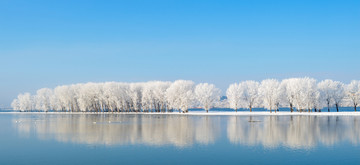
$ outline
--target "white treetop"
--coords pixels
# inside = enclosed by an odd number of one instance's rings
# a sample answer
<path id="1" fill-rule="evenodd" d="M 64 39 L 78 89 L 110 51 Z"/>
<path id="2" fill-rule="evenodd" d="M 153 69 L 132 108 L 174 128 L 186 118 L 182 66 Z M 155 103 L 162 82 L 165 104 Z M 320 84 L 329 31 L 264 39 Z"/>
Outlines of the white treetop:
<path id="1" fill-rule="evenodd" d="M 315 108 L 314 99 L 318 98 L 317 97 L 317 92 L 316 80 L 311 78 L 306 77 L 304 78 L 296 78 L 293 80 L 293 85 L 292 87 L 295 92 L 294 99 L 294 104 L 297 110 L 301 112 L 302 111 L 307 109 L 308 110 L 313 108 L 314 106 Z"/>
<path id="2" fill-rule="evenodd" d="M 289 107 L 291 112 L 293 112 L 293 107 L 295 106 L 294 104 L 295 100 L 295 96 L 298 91 L 297 92 L 295 86 L 297 79 L 295 78 L 288 78 L 290 79 L 286 79 L 282 80 L 281 84 L 280 85 L 280 89 L 284 95 L 283 96 L 283 100 L 286 105 L 287 108 L 287 106 Z"/>
<path id="3" fill-rule="evenodd" d="M 334 81 L 329 79 L 325 80 L 324 80 L 319 83 L 318 84 L 318 89 L 320 93 L 322 101 L 327 105 L 328 109 L 329 112 L 331 107 L 335 104 L 338 112 L 338 108 L 341 102 L 345 96 L 344 85 L 344 84 L 338 81 Z"/>
<path id="4" fill-rule="evenodd" d="M 24 111 L 28 110 L 32 110 L 33 108 L 33 103 L 34 105 L 33 98 L 34 97 L 31 97 L 30 93 L 25 93 L 23 94 L 19 94 L 17 98 L 18 99 L 15 99 L 12 103 L 13 108 L 16 108 L 16 110 Z"/>
<path id="5" fill-rule="evenodd" d="M 47 88 L 42 88 L 37 91 L 37 94 L 35 98 L 36 98 L 36 103 L 35 107 L 37 110 L 41 110 L 48 111 L 51 109 L 51 99 L 50 101 L 52 94 L 53 96 L 53 91 L 51 89 Z"/>
<path id="6" fill-rule="evenodd" d="M 221 93 L 220 89 L 216 88 L 215 85 L 206 83 L 200 83 L 202 84 L 198 84 L 195 88 L 195 94 L 196 98 L 200 103 L 203 108 L 208 112 L 208 110 L 214 106 L 220 99 L 220 93 Z"/>
<path id="7" fill-rule="evenodd" d="M 259 91 L 260 95 L 263 100 L 263 106 L 271 112 L 277 107 L 276 103 L 278 103 L 280 97 L 279 94 L 279 87 L 280 83 L 275 79 L 268 79 L 262 81 L 259 87 Z"/>
<path id="8" fill-rule="evenodd" d="M 346 93 L 348 97 L 348 98 L 353 106 L 355 111 L 356 111 L 356 109 L 360 102 L 360 81 L 358 80 L 354 80 L 348 85 L 347 85 L 346 89 Z"/>
<path id="9" fill-rule="evenodd" d="M 178 80 L 173 83 L 170 86 L 167 90 L 166 93 L 167 98 L 170 105 L 173 109 L 182 110 L 184 113 L 188 111 L 189 107 L 191 107 L 194 102 L 194 96 L 193 92 L 194 88 L 194 83 L 193 81 L 183 80 Z"/>
<path id="10" fill-rule="evenodd" d="M 239 88 L 240 102 L 242 108 L 249 108 L 250 112 L 252 111 L 252 108 L 257 106 L 259 98 L 259 83 L 255 81 L 245 81 L 240 83 L 239 84 Z"/>
<path id="11" fill-rule="evenodd" d="M 234 109 L 237 113 L 237 109 L 240 108 L 240 100 L 241 98 L 239 85 L 236 83 L 232 84 L 231 84 L 227 90 L 226 94 L 227 98 L 227 99 L 229 103 L 230 108 Z"/>

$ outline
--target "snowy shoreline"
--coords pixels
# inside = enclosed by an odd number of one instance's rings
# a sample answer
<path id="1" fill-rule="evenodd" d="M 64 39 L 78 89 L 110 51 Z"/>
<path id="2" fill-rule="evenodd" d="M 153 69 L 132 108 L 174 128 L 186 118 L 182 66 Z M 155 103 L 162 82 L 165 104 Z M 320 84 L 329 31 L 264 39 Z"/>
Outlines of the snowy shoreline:
<path id="1" fill-rule="evenodd" d="M 189 115 L 210 116 L 214 116 L 218 115 L 225 116 L 292 116 L 296 116 L 300 115 L 305 116 L 360 116 L 360 112 L 306 112 L 271 112 L 273 113 L 267 112 L 232 112 L 214 111 L 210 111 L 207 113 L 203 111 L 192 112 L 191 111 L 187 113 L 171 112 L 155 112 L 151 113 L 141 112 L 97 112 L 99 113 L 93 112 L 0 112 L 0 116 L 2 114 L 70 114 L 83 114 L 100 115 L 104 114 L 131 115 L 137 115 L 135 114 L 142 115 Z"/>

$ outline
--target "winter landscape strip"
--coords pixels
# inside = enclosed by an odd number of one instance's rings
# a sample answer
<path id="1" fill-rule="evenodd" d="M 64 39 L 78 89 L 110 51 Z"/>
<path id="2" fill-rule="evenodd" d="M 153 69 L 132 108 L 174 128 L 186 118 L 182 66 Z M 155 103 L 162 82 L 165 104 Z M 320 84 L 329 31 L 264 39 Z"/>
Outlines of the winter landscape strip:
<path id="1" fill-rule="evenodd" d="M 17 98 L 11 103 L 14 110 L 27 111 L 32 111 L 36 110 L 43 111 L 82 112 L 168 112 L 177 111 L 187 113 L 190 107 L 197 107 L 203 109 L 207 112 L 213 107 L 228 108 L 234 109 L 236 113 L 240 108 L 247 109 L 251 112 L 253 108 L 265 108 L 271 112 L 275 112 L 284 107 L 289 108 L 291 112 L 322 112 L 326 106 L 328 113 L 331 107 L 336 107 L 337 112 L 339 112 L 339 107 L 346 106 L 353 107 L 355 112 L 357 107 L 360 103 L 360 81 L 354 80 L 347 84 L 329 79 L 319 82 L 315 79 L 307 77 L 302 78 L 291 78 L 280 81 L 273 79 L 266 79 L 260 82 L 249 80 L 231 84 L 226 91 L 226 96 L 221 99 L 221 90 L 216 88 L 214 84 L 202 83 L 196 85 L 193 81 L 187 80 L 178 80 L 173 82 L 165 81 L 153 81 L 137 83 L 110 82 L 100 83 L 91 83 L 67 85 L 58 86 L 54 89 L 46 88 L 39 89 L 34 96 L 29 93 L 19 94 Z"/>
<path id="2" fill-rule="evenodd" d="M 297 116 L 301 115 L 306 116 L 360 116 L 360 112 L 315 112 L 311 113 L 307 112 L 274 112 L 270 113 L 265 111 L 263 112 L 227 112 L 215 111 L 211 111 L 207 113 L 203 111 L 200 111 L 192 112 L 191 111 L 187 113 L 171 112 L 140 112 L 142 113 L 136 112 L 0 112 L 0 114 L 48 114 L 50 115 L 55 114 L 63 115 L 70 114 L 68 115 L 76 114 L 97 115 L 105 114 L 108 115 L 114 114 L 125 115 L 196 115 L 211 116 L 215 115 L 234 116 Z"/>

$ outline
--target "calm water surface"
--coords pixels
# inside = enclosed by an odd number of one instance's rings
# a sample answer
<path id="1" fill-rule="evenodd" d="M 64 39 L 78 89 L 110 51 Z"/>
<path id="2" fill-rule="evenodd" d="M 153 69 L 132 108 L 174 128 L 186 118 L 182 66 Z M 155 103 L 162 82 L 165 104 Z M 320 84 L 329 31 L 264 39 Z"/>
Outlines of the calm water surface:
<path id="1" fill-rule="evenodd" d="M 120 164 L 153 164 L 157 163 L 168 164 L 222 164 L 226 163 L 247 164 L 360 164 L 360 117 L 344 116 L 340 117 L 332 116 L 198 116 L 166 115 L 154 115 L 84 114 L 9 114 L 1 113 L 0 118 L 0 164 Z"/>

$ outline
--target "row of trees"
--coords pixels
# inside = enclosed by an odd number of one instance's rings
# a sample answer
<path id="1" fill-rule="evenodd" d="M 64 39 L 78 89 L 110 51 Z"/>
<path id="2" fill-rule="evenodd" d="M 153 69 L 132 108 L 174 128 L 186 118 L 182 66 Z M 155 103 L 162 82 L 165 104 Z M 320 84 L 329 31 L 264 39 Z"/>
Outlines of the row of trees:
<path id="1" fill-rule="evenodd" d="M 273 110 L 278 111 L 280 107 L 289 107 L 291 112 L 295 110 L 300 111 L 321 111 L 322 108 L 327 107 L 329 112 L 331 107 L 335 106 L 338 112 L 340 106 L 353 106 L 355 111 L 360 101 L 360 81 L 355 80 L 346 85 L 339 81 L 325 80 L 318 83 L 315 79 L 306 77 L 304 78 L 291 78 L 282 80 L 281 82 L 275 79 L 267 79 L 260 82 L 252 81 L 245 81 L 238 83 L 231 84 L 226 92 L 227 100 L 220 101 L 221 91 L 212 84 L 202 83 L 195 85 L 194 81 L 182 80 L 178 80 L 173 82 L 163 81 L 153 81 L 142 83 L 129 83 L 115 82 L 79 84 L 59 86 L 53 89 L 45 88 L 39 89 L 35 96 L 28 93 L 20 94 L 12 103 L 13 109 L 24 111 L 33 110 L 46 111 L 53 110 L 55 111 L 80 112 L 164 112 L 176 110 L 188 113 L 188 109 L 194 107 L 201 107 L 207 111 L 214 106 L 219 107 L 230 107 L 236 111 L 240 108 L 248 108 L 251 112 L 253 108 L 263 107 L 272 112 Z"/>
<path id="2" fill-rule="evenodd" d="M 338 112 L 340 106 L 353 106 L 355 111 L 360 101 L 360 81 L 355 80 L 346 85 L 341 82 L 327 79 L 318 83 L 315 79 L 306 77 L 304 78 L 293 78 L 285 79 L 280 82 L 275 79 L 267 79 L 260 82 L 252 81 L 247 81 L 231 84 L 227 91 L 227 96 L 230 107 L 236 110 L 240 108 L 248 108 L 251 112 L 253 107 L 263 107 L 271 111 L 273 110 L 278 111 L 280 107 L 289 107 L 291 112 L 293 112 L 295 107 L 297 111 L 317 111 L 321 112 L 322 108 L 326 107 L 330 113 L 330 107 L 335 106 Z"/>
<path id="3" fill-rule="evenodd" d="M 20 94 L 12 103 L 13 110 L 19 110 L 23 111 L 34 110 L 47 111 L 52 110 L 56 111 L 77 112 L 163 112 L 177 110 L 184 112 L 188 112 L 188 108 L 199 105 L 207 111 L 217 103 L 219 103 L 221 91 L 212 84 L 202 83 L 195 86 L 194 81 L 178 80 L 174 82 L 153 81 L 142 83 L 127 83 L 117 82 L 95 83 L 78 84 L 59 86 L 54 89 L 45 88 L 39 89 L 35 96 L 28 93 Z"/>

